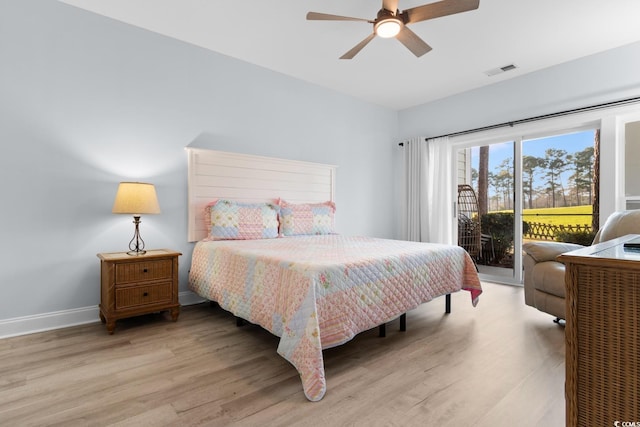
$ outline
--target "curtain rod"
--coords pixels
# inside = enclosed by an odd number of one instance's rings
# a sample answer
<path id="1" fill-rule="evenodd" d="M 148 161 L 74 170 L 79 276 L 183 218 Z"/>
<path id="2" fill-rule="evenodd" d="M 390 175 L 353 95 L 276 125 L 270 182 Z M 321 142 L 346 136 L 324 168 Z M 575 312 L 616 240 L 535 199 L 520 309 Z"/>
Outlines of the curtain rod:
<path id="1" fill-rule="evenodd" d="M 435 137 L 425 138 L 425 140 L 444 137 L 448 137 L 464 135 L 473 133 L 505 127 L 513 127 L 514 125 L 532 122 L 552 118 L 589 111 L 594 111 L 611 107 L 636 103 L 640 102 L 640 96 L 631 98 L 583 107 L 528 118 L 481 127 L 473 129 L 446 134 Z M 399 146 L 404 146 L 404 142 L 400 142 Z"/>

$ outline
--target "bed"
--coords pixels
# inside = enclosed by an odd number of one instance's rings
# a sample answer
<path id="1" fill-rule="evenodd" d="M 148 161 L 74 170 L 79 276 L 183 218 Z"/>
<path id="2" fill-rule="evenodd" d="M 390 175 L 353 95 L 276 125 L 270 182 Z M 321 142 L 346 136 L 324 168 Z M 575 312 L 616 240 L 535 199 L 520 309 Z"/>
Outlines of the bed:
<path id="1" fill-rule="evenodd" d="M 280 338 L 277 351 L 298 370 L 306 398 L 316 402 L 324 396 L 326 388 L 322 350 L 343 344 L 359 333 L 383 324 L 434 298 L 462 290 L 469 291 L 471 303 L 475 306 L 482 291 L 473 261 L 464 249 L 457 246 L 411 242 L 334 234 L 335 206 L 332 201 L 335 167 L 319 167 L 320 174 L 329 178 L 314 199 L 275 202 L 273 189 L 263 189 L 272 196 L 256 202 L 256 193 L 247 188 L 249 202 L 213 197 L 213 193 L 225 194 L 215 186 L 236 188 L 235 196 L 244 194 L 233 179 L 220 178 L 214 186 L 207 176 L 223 164 L 229 169 L 229 153 L 199 151 L 190 154 L 189 173 L 190 214 L 193 224 L 205 223 L 203 230 L 190 231 L 189 237 L 198 239 L 193 251 L 189 279 L 189 289 L 239 317 L 264 328 Z M 308 173 L 309 165 L 298 162 L 291 164 L 275 158 L 278 170 L 299 167 Z M 270 159 L 256 158 L 254 167 L 272 172 L 274 167 L 264 165 Z M 246 178 L 249 156 L 238 155 Z M 290 199 L 297 193 L 277 188 Z M 317 177 L 308 179 L 316 185 L 324 180 Z M 265 187 L 288 185 L 276 179 L 280 184 Z M 252 220 L 259 226 L 247 226 Z M 242 182 L 249 187 L 257 184 Z M 306 180 L 298 177 L 297 184 Z M 257 178 L 264 187 L 264 179 Z M 237 175 L 227 170 L 224 174 Z M 197 189 L 198 184 L 208 189 Z"/>

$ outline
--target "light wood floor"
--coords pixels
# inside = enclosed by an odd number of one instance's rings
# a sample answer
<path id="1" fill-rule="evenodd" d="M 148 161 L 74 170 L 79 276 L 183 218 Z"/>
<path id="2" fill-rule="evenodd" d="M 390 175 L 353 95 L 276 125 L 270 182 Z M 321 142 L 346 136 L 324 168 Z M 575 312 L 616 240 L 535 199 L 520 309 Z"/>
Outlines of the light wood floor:
<path id="1" fill-rule="evenodd" d="M 110 337 L 101 323 L 0 340 L 0 425 L 121 426 L 206 425 L 287 426 L 478 426 L 564 426 L 564 328 L 553 323 L 551 317 L 524 305 L 522 288 L 485 283 L 479 306 L 472 308 L 467 291 L 452 295 L 453 313 L 445 316 L 443 297 L 407 313 L 408 332 L 399 332 L 397 320 L 388 325 L 386 338 L 377 338 L 377 330 L 366 331 L 347 344 L 324 352 L 328 391 L 322 401 L 314 403 L 305 400 L 296 370 L 276 353 L 277 338 L 256 326 L 236 327 L 234 317 L 218 308 L 203 304 L 184 308 L 176 324 L 159 314 L 118 321 L 115 334 Z"/>

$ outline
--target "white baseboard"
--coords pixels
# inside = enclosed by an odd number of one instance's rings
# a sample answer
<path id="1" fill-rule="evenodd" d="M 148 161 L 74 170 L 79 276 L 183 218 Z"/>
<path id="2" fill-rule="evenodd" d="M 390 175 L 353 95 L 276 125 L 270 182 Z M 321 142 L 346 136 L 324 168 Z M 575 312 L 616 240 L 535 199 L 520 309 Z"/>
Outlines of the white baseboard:
<path id="1" fill-rule="evenodd" d="M 99 310 L 98 305 L 80 308 L 60 311 L 0 320 L 0 339 L 63 328 L 90 323 L 99 322 Z M 182 306 L 197 304 L 206 301 L 191 291 L 186 291 L 179 294 L 179 299 Z"/>
<path id="2" fill-rule="evenodd" d="M 96 322 L 99 322 L 99 311 L 98 306 L 91 306 L 82 308 L 66 310 L 3 320 L 0 320 L 0 338 L 5 338 L 29 334 L 72 326 Z"/>

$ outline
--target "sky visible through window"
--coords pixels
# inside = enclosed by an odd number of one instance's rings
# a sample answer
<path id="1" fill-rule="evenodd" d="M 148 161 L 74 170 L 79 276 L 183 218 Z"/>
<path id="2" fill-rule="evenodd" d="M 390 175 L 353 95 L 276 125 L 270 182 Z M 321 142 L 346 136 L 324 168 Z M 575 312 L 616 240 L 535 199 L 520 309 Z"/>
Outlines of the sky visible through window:
<path id="1" fill-rule="evenodd" d="M 546 150 L 551 148 L 565 150 L 568 154 L 572 154 L 582 151 L 588 147 L 593 147 L 595 130 L 591 129 L 586 131 L 576 132 L 529 140 L 524 140 L 522 152 L 523 156 L 530 156 L 544 158 Z M 509 158 L 513 159 L 513 141 L 503 143 L 490 145 L 489 158 L 489 172 L 496 173 L 502 169 L 502 165 L 505 160 Z M 479 151 L 479 147 L 476 146 L 471 149 L 472 153 L 472 168 L 478 171 Z M 566 186 L 570 176 L 575 172 L 570 168 L 561 174 L 562 181 Z M 537 176 L 534 182 L 534 188 L 543 184 L 543 177 Z M 489 191 L 490 196 L 495 192 L 490 186 Z"/>

